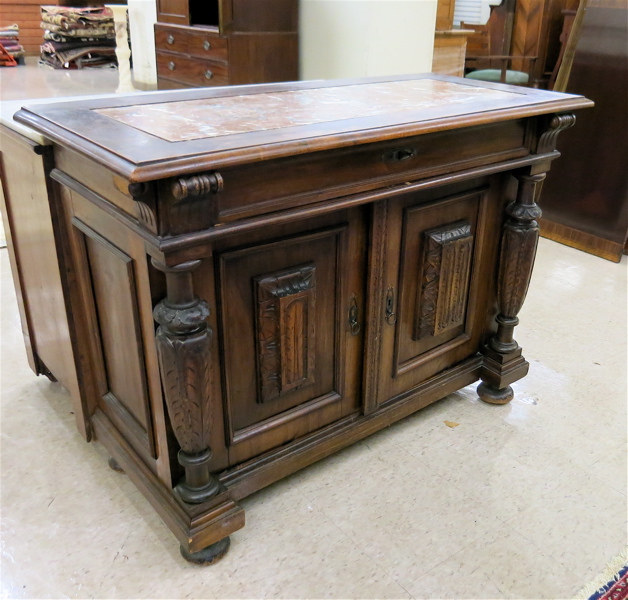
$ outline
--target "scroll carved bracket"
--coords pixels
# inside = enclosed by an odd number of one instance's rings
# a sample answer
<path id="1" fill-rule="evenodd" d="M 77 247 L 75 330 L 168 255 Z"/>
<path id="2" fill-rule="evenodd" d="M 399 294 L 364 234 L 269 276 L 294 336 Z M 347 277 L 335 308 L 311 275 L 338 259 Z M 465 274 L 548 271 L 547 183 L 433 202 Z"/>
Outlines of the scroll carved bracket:
<path id="1" fill-rule="evenodd" d="M 559 133 L 573 126 L 577 120 L 573 113 L 558 114 L 550 115 L 542 121 L 543 124 L 540 131 L 536 151 L 537 154 L 549 153 L 555 150 Z"/>
<path id="2" fill-rule="evenodd" d="M 133 182 L 128 185 L 128 190 L 130 194 L 135 202 L 136 214 L 136 218 L 153 233 L 157 233 L 157 221 L 155 212 L 151 205 L 154 204 L 154 200 L 151 196 L 151 186 L 144 182 Z"/>
<path id="3" fill-rule="evenodd" d="M 212 331 L 207 322 L 210 312 L 207 302 L 197 297 L 193 292 L 192 271 L 199 266 L 200 260 L 192 261 L 171 267 L 153 261 L 153 266 L 166 273 L 167 297 L 156 305 L 153 315 L 159 326 L 156 333 L 156 342 L 162 383 L 166 404 L 175 435 L 181 448 L 178 455 L 179 462 L 185 469 L 184 479 L 176 485 L 175 490 L 186 503 L 202 503 L 217 494 L 221 487 L 209 471 L 209 464 L 212 454 L 210 446 L 211 409 L 210 396 L 210 359 Z"/>

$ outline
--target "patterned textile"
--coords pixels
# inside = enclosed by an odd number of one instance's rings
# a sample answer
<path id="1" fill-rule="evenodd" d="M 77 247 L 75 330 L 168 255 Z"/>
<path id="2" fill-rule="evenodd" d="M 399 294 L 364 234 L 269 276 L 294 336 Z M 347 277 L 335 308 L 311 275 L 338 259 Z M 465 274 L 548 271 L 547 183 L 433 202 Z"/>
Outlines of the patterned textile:
<path id="1" fill-rule="evenodd" d="M 74 28 L 108 26 L 110 23 L 113 27 L 113 14 L 110 8 L 102 7 L 79 8 L 73 7 L 41 6 L 41 13 L 42 21 L 62 26 L 67 29 Z"/>
<path id="2" fill-rule="evenodd" d="M 41 6 L 41 27 L 44 31 L 44 43 L 40 46 L 42 62 L 55 68 L 74 69 L 93 67 L 112 66 L 116 64 L 115 51 L 115 33 L 112 10 L 105 7 L 93 7 L 83 8 L 56 6 Z"/>
<path id="3" fill-rule="evenodd" d="M 15 24 L 12 25 L 0 27 L 0 43 L 6 51 L 9 54 L 14 58 L 20 58 L 25 54 L 23 46 L 19 42 L 19 26 Z"/>
<path id="4" fill-rule="evenodd" d="M 617 574 L 614 578 L 605 585 L 590 596 L 589 600 L 626 600 L 628 597 L 628 566 L 624 566 Z"/>

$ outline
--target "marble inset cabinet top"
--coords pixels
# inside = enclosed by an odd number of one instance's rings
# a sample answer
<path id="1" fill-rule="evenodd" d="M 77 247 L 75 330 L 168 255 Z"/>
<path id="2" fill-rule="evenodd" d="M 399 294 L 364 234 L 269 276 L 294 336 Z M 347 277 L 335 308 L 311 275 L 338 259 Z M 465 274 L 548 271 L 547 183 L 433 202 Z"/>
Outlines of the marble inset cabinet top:
<path id="1" fill-rule="evenodd" d="M 141 131 L 158 137 L 169 142 L 177 142 L 298 126 L 426 109 L 440 106 L 470 104 L 483 100 L 511 100 L 517 98 L 518 94 L 484 87 L 430 79 L 420 79 L 295 90 L 147 104 L 113 108 L 93 109 L 98 113 Z"/>

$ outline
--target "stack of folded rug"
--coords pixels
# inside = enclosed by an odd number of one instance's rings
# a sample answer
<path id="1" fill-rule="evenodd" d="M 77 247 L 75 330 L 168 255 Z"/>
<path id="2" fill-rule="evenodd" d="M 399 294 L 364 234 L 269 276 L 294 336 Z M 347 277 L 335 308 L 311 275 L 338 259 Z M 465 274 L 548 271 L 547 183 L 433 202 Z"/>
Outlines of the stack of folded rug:
<path id="1" fill-rule="evenodd" d="M 24 56 L 24 48 L 19 42 L 19 26 L 15 24 L 12 25 L 0 27 L 0 43 L 4 48 L 8 54 L 12 56 L 16 60 Z"/>
<path id="2" fill-rule="evenodd" d="M 115 49 L 115 32 L 112 12 L 109 8 L 99 7 L 78 8 L 55 6 L 41 6 L 41 27 L 45 30 L 43 43 L 41 47 L 41 61 L 56 68 L 73 69 L 112 66 L 116 64 Z"/>

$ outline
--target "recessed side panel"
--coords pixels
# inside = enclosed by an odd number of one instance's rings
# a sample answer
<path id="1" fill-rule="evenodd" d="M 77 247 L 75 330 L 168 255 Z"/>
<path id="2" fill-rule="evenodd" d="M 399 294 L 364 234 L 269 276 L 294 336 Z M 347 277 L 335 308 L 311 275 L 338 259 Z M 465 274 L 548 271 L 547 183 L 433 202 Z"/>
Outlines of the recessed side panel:
<path id="1" fill-rule="evenodd" d="M 133 260 L 131 257 L 76 219 L 73 224 L 84 234 L 85 250 L 90 272 L 93 295 L 93 306 L 99 328 L 100 349 L 102 353 L 99 406 L 131 444 L 155 458 L 155 452 L 144 362 Z"/>

